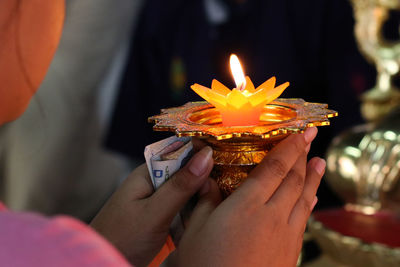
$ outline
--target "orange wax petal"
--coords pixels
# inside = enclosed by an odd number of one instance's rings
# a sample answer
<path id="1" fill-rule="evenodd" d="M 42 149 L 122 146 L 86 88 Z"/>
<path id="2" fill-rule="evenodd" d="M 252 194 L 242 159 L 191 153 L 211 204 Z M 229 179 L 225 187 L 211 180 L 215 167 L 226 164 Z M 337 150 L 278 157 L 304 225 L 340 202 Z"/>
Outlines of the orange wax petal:
<path id="1" fill-rule="evenodd" d="M 224 85 L 222 83 L 215 79 L 213 79 L 211 87 L 213 91 L 222 95 L 225 96 L 232 91 Z"/>
<path id="2" fill-rule="evenodd" d="M 220 94 L 215 92 L 216 91 L 208 90 L 207 93 L 209 100 L 208 101 L 213 104 L 216 102 L 217 103 L 221 105 L 225 106 L 226 104 L 227 99 L 226 96 Z"/>
<path id="3" fill-rule="evenodd" d="M 263 102 L 267 103 L 268 91 L 269 90 L 264 89 L 260 89 L 262 90 L 259 90 L 254 94 L 248 98 L 248 100 L 251 104 L 252 106 L 256 106 L 262 103 Z"/>
<path id="4" fill-rule="evenodd" d="M 219 94 L 212 91 L 208 88 L 199 84 L 195 84 L 191 86 L 192 90 L 196 92 L 197 94 L 208 102 L 217 107 L 225 106 L 226 102 L 226 101 L 225 97 Z"/>
<path id="5" fill-rule="evenodd" d="M 262 88 L 258 90 L 258 91 L 248 98 L 248 100 L 253 106 L 257 106 L 258 105 L 262 102 L 266 102 L 271 91 L 265 88 Z"/>
<path id="6" fill-rule="evenodd" d="M 265 82 L 259 86 L 257 87 L 256 91 L 257 91 L 263 88 L 268 89 L 266 90 L 272 89 L 274 88 L 276 81 L 276 79 L 274 75 L 273 77 L 272 77 Z"/>
<path id="7" fill-rule="evenodd" d="M 238 108 L 242 107 L 244 105 L 249 102 L 248 101 L 247 99 L 240 90 L 236 89 L 233 89 L 227 96 L 226 100 L 227 104 L 233 107 Z"/>
<path id="8" fill-rule="evenodd" d="M 285 82 L 287 83 L 282 84 L 279 86 L 269 90 L 265 88 L 263 88 L 248 98 L 249 102 L 254 106 L 261 104 L 263 101 L 265 105 L 266 104 L 274 100 L 280 96 L 283 92 L 289 85 L 289 82 Z"/>
<path id="9" fill-rule="evenodd" d="M 197 93 L 198 95 L 207 101 L 209 101 L 209 97 L 208 92 L 210 89 L 201 85 L 196 83 L 191 86 L 191 89 Z"/>
<path id="10" fill-rule="evenodd" d="M 246 79 L 246 83 L 245 90 L 246 90 L 250 93 L 254 93 L 256 90 L 253 83 L 249 77 L 250 76 L 246 76 L 245 79 Z"/>
<path id="11" fill-rule="evenodd" d="M 274 100 L 280 96 L 283 92 L 290 84 L 289 82 L 285 82 L 285 83 L 280 85 L 277 87 L 276 87 L 270 91 L 269 90 L 268 98 L 268 102 L 270 102 Z"/>

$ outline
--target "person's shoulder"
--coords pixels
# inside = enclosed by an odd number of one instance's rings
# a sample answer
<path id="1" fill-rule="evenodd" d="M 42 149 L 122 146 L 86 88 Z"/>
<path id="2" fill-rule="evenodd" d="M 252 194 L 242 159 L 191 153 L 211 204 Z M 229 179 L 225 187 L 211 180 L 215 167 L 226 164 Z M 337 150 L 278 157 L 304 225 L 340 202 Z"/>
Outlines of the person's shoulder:
<path id="1" fill-rule="evenodd" d="M 48 218 L 34 213 L 24 213 L 5 211 L 7 212 L 0 212 L 0 236 L 2 236 L 0 243 L 0 261 L 5 262 L 11 266 L 102 266 L 130 266 L 123 256 L 108 242 L 88 226 L 81 222 L 71 217 L 65 216 L 57 216 L 52 218 Z"/>

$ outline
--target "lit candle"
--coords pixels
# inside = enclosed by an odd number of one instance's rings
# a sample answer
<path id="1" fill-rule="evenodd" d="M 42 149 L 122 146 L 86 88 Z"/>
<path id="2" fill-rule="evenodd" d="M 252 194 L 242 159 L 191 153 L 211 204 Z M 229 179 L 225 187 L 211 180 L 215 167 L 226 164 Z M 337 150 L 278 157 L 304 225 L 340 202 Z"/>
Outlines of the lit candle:
<path id="1" fill-rule="evenodd" d="M 268 80 L 255 89 L 254 85 L 248 76 L 245 76 L 238 58 L 233 54 L 230 59 L 230 63 L 231 71 L 237 87 L 231 90 L 215 79 L 212 82 L 211 89 L 198 84 L 191 85 L 191 88 L 200 96 L 213 105 L 220 112 L 222 119 L 222 124 L 225 126 L 249 126 L 258 124 L 264 106 L 280 96 L 285 89 L 289 86 L 289 81 L 275 88 L 275 77 L 273 77 Z"/>

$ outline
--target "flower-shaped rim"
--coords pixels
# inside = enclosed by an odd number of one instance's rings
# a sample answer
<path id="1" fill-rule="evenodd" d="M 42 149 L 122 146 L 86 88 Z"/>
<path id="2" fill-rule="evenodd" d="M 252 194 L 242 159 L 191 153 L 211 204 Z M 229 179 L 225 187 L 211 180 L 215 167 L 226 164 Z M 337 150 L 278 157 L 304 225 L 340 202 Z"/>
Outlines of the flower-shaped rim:
<path id="1" fill-rule="evenodd" d="M 306 102 L 302 99 L 297 98 L 293 99 L 285 99 L 281 98 L 273 101 L 264 107 L 270 106 L 281 107 L 292 110 L 294 114 L 290 119 L 279 121 L 275 123 L 262 123 L 252 126 L 222 126 L 222 124 L 211 124 L 199 123 L 191 119 L 191 116 L 197 112 L 215 109 L 212 105 L 204 101 L 196 102 L 189 102 L 182 106 L 172 108 L 162 109 L 160 115 L 153 116 L 149 118 L 149 122 L 156 123 L 152 128 L 156 131 L 169 131 L 174 132 L 178 137 L 185 136 L 213 137 L 219 140 L 244 137 L 248 136 L 264 138 L 270 138 L 291 133 L 300 133 L 309 127 L 330 125 L 329 118 L 338 116 L 337 112 L 333 110 L 329 110 L 327 104 L 314 103 Z"/>

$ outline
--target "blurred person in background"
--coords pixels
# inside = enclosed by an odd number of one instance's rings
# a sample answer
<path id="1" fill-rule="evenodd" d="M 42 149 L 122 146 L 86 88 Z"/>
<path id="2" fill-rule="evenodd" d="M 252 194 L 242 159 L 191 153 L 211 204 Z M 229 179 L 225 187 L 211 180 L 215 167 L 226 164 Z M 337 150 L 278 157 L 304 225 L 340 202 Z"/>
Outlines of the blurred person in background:
<path id="1" fill-rule="evenodd" d="M 126 175 L 130 172 L 125 159 L 105 150 L 102 145 L 104 133 L 108 126 L 109 115 L 114 101 L 114 97 L 129 45 L 129 35 L 143 1 L 117 0 L 90 0 L 86 1 L 70 0 L 65 2 L 66 10 L 61 40 L 45 79 L 40 85 L 40 89 L 21 118 L 2 127 L 0 134 L 0 196 L 10 208 L 17 210 L 30 210 L 48 214 L 64 213 L 89 221 Z M 18 37 L 22 43 L 21 50 L 30 37 L 38 39 L 46 37 L 45 32 L 39 31 L 28 35 L 23 27 Z M 5 9 L 0 11 L 18 15 L 20 4 L 11 10 Z M 36 18 L 32 17 L 23 22 L 27 24 L 37 24 Z M 37 89 L 38 83 L 29 82 L 32 92 Z M 3 54 L 1 60 L 6 60 L 8 55 Z M 0 42 L 11 42 L 2 37 Z M 4 103 L 12 101 L 3 98 Z M 9 75 L 6 71 L 0 75 Z M 10 87 L 3 90 L 14 90 Z M 20 23 L 19 27 L 26 26 Z M 49 19 L 48 23 L 54 23 Z"/>

